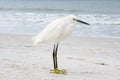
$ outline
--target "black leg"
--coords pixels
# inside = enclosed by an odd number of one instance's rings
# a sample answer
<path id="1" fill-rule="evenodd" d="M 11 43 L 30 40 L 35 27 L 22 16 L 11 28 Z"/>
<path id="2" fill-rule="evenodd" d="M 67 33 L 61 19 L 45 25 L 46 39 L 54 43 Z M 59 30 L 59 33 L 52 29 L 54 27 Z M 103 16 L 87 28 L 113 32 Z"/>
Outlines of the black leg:
<path id="1" fill-rule="evenodd" d="M 54 44 L 53 53 L 53 57 L 54 69 L 58 69 L 57 58 L 57 54 L 58 46 L 58 42 L 55 46 Z"/>
<path id="2" fill-rule="evenodd" d="M 58 69 L 57 58 L 57 52 L 59 44 L 57 43 L 58 44 L 54 45 L 53 52 L 53 58 L 54 70 L 51 70 L 51 73 L 60 74 L 66 74 L 66 70 L 62 69 L 64 70 L 60 70 Z"/>
<path id="3" fill-rule="evenodd" d="M 56 68 L 56 64 L 55 57 L 55 46 L 54 44 L 53 53 L 53 58 L 54 70 Z"/>
<path id="4" fill-rule="evenodd" d="M 55 58 L 56 64 L 55 62 L 56 66 L 56 69 L 58 69 L 57 58 L 57 54 L 58 46 L 58 42 L 56 45 L 56 49 L 55 53 L 56 52 Z"/>

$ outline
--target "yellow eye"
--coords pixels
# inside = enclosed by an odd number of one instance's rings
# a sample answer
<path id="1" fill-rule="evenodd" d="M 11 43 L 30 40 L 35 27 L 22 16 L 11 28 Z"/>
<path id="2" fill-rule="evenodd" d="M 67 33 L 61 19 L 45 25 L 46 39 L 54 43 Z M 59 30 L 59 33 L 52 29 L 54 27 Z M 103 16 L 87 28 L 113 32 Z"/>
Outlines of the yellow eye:
<path id="1" fill-rule="evenodd" d="M 73 21 L 77 21 L 77 19 L 75 18 L 73 18 Z"/>

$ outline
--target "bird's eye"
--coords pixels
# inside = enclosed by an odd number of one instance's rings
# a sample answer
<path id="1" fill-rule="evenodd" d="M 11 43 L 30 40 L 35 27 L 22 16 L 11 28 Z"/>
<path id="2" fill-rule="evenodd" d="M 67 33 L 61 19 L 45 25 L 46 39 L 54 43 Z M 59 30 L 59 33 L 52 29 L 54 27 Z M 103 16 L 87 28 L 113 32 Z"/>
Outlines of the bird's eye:
<path id="1" fill-rule="evenodd" d="M 77 21 L 77 19 L 75 18 L 73 18 L 73 21 Z"/>

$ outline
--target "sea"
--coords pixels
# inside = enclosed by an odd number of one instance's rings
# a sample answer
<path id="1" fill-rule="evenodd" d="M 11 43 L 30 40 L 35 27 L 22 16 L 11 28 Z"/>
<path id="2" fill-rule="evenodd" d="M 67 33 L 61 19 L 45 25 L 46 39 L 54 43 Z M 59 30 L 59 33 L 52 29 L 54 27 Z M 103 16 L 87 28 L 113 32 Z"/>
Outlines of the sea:
<path id="1" fill-rule="evenodd" d="M 87 22 L 90 23 L 90 26 L 85 25 L 81 24 L 77 24 L 75 27 L 75 29 L 72 35 L 75 36 L 86 37 L 90 37 L 109 38 L 120 38 L 120 0 L 0 0 L 0 33 L 11 34 L 28 34 L 33 35 L 38 33 L 42 30 L 53 20 L 57 18 L 73 14 L 74 15 L 76 15 L 79 19 Z"/>

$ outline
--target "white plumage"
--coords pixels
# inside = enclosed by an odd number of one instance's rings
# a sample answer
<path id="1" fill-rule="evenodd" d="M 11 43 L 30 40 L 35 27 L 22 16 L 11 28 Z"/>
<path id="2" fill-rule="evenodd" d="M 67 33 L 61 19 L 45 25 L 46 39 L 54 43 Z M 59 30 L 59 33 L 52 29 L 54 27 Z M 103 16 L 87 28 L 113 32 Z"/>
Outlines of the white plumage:
<path id="1" fill-rule="evenodd" d="M 48 25 L 46 28 L 37 35 L 33 37 L 34 43 L 34 44 L 41 43 L 53 42 L 58 43 L 59 42 L 71 34 L 74 28 L 73 25 L 74 27 L 75 21 L 73 21 L 73 18 L 77 18 L 73 15 L 71 15 L 61 18 L 57 19 L 53 21 L 49 24 Z"/>
<path id="2" fill-rule="evenodd" d="M 46 28 L 37 35 L 34 37 L 33 36 L 34 44 L 40 43 L 39 42 L 41 43 L 54 42 L 53 55 L 54 70 L 52 70 L 52 73 L 59 74 L 63 74 L 67 72 L 64 70 L 60 70 L 58 69 L 57 58 L 57 53 L 59 42 L 71 34 L 74 28 L 75 23 L 78 22 L 88 25 L 89 25 L 89 24 L 83 21 L 79 20 L 73 15 L 71 15 L 61 18 L 57 19 L 53 21 L 49 24 L 48 25 Z"/>

